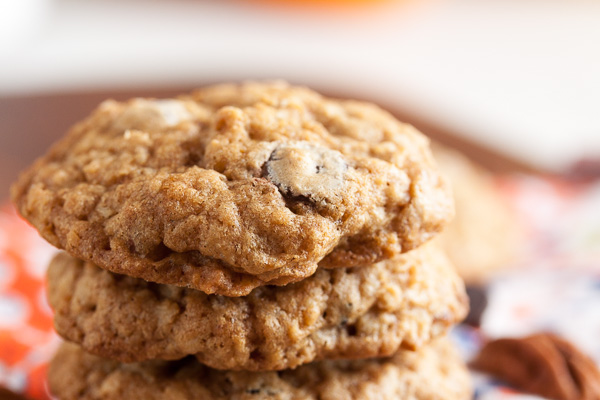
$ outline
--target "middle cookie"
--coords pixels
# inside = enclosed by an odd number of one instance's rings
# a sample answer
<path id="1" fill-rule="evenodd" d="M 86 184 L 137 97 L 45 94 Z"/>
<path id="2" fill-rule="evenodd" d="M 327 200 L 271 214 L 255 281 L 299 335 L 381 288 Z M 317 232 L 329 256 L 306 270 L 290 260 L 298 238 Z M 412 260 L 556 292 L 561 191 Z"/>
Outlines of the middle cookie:
<path id="1" fill-rule="evenodd" d="M 193 354 L 200 362 L 217 369 L 261 371 L 288 369 L 316 360 L 343 358 L 347 359 L 388 356 L 403 348 L 416 348 L 445 333 L 450 326 L 464 318 L 467 308 L 467 300 L 462 282 L 441 251 L 432 245 L 426 245 L 402 256 L 366 267 L 327 270 L 322 268 L 313 276 L 296 283 L 281 287 L 268 286 L 257 288 L 245 297 L 228 297 L 207 294 L 196 290 L 147 282 L 140 279 L 114 274 L 61 252 L 52 262 L 48 272 L 50 305 L 55 309 L 55 329 L 68 340 L 78 343 L 88 352 L 126 362 L 141 361 L 149 359 L 177 359 Z"/>

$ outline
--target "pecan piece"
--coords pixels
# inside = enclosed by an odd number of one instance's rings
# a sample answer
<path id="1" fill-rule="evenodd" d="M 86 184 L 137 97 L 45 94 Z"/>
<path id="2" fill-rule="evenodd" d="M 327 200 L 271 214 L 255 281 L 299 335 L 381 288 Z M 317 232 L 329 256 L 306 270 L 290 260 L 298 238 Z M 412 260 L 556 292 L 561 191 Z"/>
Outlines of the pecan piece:
<path id="1" fill-rule="evenodd" d="M 490 374 L 509 383 L 521 390 L 557 400 L 600 400 L 600 372 L 594 362 L 573 345 L 567 341 L 555 335 L 547 333 L 542 333 L 519 339 L 505 338 L 489 342 L 482 349 L 472 364 L 474 368 Z"/>

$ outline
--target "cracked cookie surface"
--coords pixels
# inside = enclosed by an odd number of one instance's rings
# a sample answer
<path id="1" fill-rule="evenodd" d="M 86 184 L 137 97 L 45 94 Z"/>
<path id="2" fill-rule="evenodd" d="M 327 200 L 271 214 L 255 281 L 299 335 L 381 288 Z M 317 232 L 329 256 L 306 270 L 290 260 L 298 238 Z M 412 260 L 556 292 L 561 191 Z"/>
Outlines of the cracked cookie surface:
<path id="1" fill-rule="evenodd" d="M 372 104 L 328 99 L 308 89 L 279 84 L 250 84 L 213 86 L 173 100 L 134 99 L 127 102 L 106 101 L 23 174 L 12 189 L 12 197 L 22 215 L 33 224 L 50 243 L 110 271 L 161 283 L 171 284 L 229 296 L 244 296 L 256 287 L 269 284 L 282 285 L 309 277 L 321 266 L 329 268 L 369 265 L 419 246 L 440 231 L 453 214 L 452 199 L 432 160 L 427 139 L 409 125 L 403 124 Z"/>
<path id="2" fill-rule="evenodd" d="M 403 399 L 426 400 L 469 400 L 472 394 L 468 372 L 458 354 L 447 339 L 442 339 L 416 352 L 401 351 L 391 358 L 354 361 L 325 361 L 303 366 L 293 370 L 274 372 L 246 372 L 218 371 L 205 367 L 192 358 L 176 361 L 150 361 L 142 363 L 124 364 L 87 354 L 74 344 L 63 344 L 50 365 L 48 381 L 51 392 L 60 400 L 151 399 L 258 400 L 334 400 L 341 399 L 364 400 L 392 400 Z"/>
<path id="3" fill-rule="evenodd" d="M 318 359 L 389 356 L 401 348 L 418 348 L 446 331 L 465 316 L 467 300 L 461 280 L 441 252 L 429 244 L 391 260 L 383 261 L 372 266 L 353 268 L 320 269 L 311 277 L 283 287 L 273 286 L 260 287 L 243 297 L 228 297 L 206 294 L 200 291 L 146 282 L 142 280 L 111 273 L 62 253 L 52 261 L 48 274 L 50 303 L 55 312 L 55 327 L 62 336 L 81 345 L 89 352 L 127 362 L 151 359 L 178 359 L 191 354 L 212 368 L 236 370 L 278 370 L 295 367 Z"/>

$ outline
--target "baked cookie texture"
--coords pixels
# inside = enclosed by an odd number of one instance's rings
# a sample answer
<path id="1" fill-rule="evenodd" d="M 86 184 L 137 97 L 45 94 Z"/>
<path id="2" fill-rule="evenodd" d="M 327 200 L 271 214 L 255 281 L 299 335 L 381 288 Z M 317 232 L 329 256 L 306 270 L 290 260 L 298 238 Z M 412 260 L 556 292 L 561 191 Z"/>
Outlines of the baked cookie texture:
<path id="1" fill-rule="evenodd" d="M 451 265 L 440 250 L 429 244 L 398 257 L 366 267 L 354 268 L 319 269 L 314 275 L 299 282 L 282 287 L 268 286 L 257 288 L 245 297 L 225 297 L 170 285 L 157 284 L 111 273 L 62 253 L 51 262 L 48 274 L 50 303 L 55 312 L 54 322 L 57 332 L 68 340 L 80 344 L 86 351 L 125 362 L 153 359 L 178 359 L 193 354 L 201 362 L 213 368 L 233 370 L 280 370 L 323 359 L 349 359 L 388 356 L 403 348 L 419 348 L 432 339 L 440 336 L 465 317 L 468 303 L 462 282 Z"/>
<path id="2" fill-rule="evenodd" d="M 511 209 L 501 195 L 490 173 L 460 153 L 444 146 L 434 143 L 432 150 L 441 172 L 451 183 L 455 200 L 456 216 L 436 239 L 442 247 L 468 285 L 481 285 L 489 281 L 493 275 L 504 269 L 509 268 L 511 263 L 518 258 L 524 235 L 515 212 Z"/>
<path id="3" fill-rule="evenodd" d="M 310 90 L 281 83 L 251 83 L 240 85 L 222 85 L 204 89 L 173 100 L 134 99 L 127 102 L 105 101 L 88 118 L 78 124 L 44 156 L 22 174 L 11 193 L 20 213 L 52 244 L 105 269 L 159 283 L 171 284 L 229 296 L 242 296 L 262 285 L 282 285 L 312 276 L 318 265 L 327 268 L 365 266 L 415 248 L 439 232 L 454 213 L 451 196 L 433 161 L 426 138 L 410 126 L 399 122 L 373 104 L 328 99 Z"/>
<path id="4" fill-rule="evenodd" d="M 341 399 L 364 400 L 392 400 L 403 399 L 426 400 L 469 400 L 472 395 L 468 372 L 457 353 L 448 341 L 444 338 L 416 352 L 402 351 L 390 358 L 353 361 L 324 361 L 303 366 L 296 369 L 277 372 L 230 372 L 214 370 L 204 366 L 191 357 L 178 361 L 148 361 L 143 363 L 125 364 L 87 354 L 74 344 L 63 344 L 50 365 L 48 381 L 51 392 L 60 400 L 141 399 L 155 399 L 252 400 L 261 399 L 284 400 L 336 400 Z"/>

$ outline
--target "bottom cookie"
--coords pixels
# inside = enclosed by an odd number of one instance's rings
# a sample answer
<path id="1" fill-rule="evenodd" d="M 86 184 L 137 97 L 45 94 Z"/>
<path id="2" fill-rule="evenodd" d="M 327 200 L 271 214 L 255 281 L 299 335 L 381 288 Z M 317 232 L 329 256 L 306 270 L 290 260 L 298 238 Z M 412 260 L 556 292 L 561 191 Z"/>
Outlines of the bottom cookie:
<path id="1" fill-rule="evenodd" d="M 439 339 L 415 352 L 404 350 L 389 358 L 352 361 L 323 361 L 302 366 L 296 369 L 276 372 L 231 372 L 214 370 L 201 364 L 192 357 L 176 361 L 153 361 L 125 364 L 91 355 L 74 344 L 64 343 L 50 364 L 48 380 L 51 392 L 60 400 L 84 399 L 158 399 L 251 400 L 268 399 L 276 400 L 317 399 L 322 400 L 345 399 L 358 399 L 466 400 L 471 398 L 470 382 L 467 369 L 448 339 Z"/>

